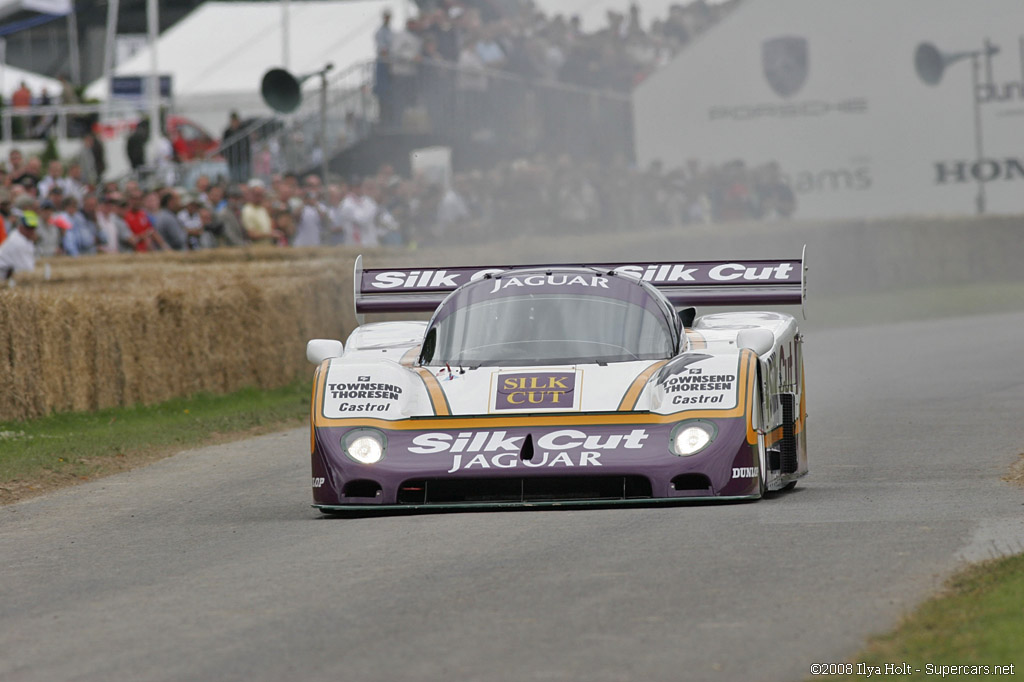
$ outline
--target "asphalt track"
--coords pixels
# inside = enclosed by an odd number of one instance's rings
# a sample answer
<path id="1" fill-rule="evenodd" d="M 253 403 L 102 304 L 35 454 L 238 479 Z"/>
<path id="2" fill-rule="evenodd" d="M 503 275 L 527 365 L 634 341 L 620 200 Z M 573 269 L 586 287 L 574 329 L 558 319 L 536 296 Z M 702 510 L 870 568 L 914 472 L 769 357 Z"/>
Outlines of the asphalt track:
<path id="1" fill-rule="evenodd" d="M 1024 446 L 1024 313 L 1002 315 L 810 331 L 806 340 L 811 474 L 794 492 L 756 503 L 704 506 L 438 514 L 326 520 L 309 507 L 308 436 L 304 429 L 180 454 L 149 467 L 0 509 L 0 681 L 82 680 L 386 680 L 800 680 L 812 664 L 853 656 L 868 634 L 888 628 L 964 560 L 1024 550 L 1024 493 L 999 480 Z"/>

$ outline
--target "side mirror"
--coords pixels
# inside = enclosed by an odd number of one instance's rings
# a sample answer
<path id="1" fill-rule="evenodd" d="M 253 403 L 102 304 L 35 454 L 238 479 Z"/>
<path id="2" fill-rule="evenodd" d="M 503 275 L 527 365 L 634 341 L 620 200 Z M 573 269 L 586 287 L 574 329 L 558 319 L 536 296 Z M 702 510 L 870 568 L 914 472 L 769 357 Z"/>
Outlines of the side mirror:
<path id="1" fill-rule="evenodd" d="M 320 365 L 325 359 L 342 356 L 343 351 L 343 345 L 341 341 L 330 339 L 312 339 L 307 343 L 306 354 L 307 360 L 314 365 Z"/>

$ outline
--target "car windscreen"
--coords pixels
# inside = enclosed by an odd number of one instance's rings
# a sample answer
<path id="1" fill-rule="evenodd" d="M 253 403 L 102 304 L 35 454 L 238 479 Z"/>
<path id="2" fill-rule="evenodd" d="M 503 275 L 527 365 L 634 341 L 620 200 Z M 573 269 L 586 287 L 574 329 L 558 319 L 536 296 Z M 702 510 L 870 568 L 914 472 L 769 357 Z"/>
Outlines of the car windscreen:
<path id="1" fill-rule="evenodd" d="M 582 363 L 598 363 L 669 358 L 673 353 L 673 336 L 665 318 L 655 306 L 601 296 L 549 293 L 484 299 L 465 305 L 438 319 L 428 332 L 422 355 L 422 364 L 469 367 L 507 365 L 534 365 Z"/>

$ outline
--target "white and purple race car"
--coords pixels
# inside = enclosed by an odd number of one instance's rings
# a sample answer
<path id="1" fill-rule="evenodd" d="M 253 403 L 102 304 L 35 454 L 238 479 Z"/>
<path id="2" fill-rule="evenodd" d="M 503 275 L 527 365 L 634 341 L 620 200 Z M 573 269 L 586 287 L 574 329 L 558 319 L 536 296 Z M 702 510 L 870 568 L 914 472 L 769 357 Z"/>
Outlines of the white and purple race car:
<path id="1" fill-rule="evenodd" d="M 805 292 L 804 258 L 789 260 L 671 262 L 364 270 L 357 259 L 355 278 L 355 312 L 432 312 L 431 320 L 361 324 L 343 343 L 319 338 L 308 342 L 307 356 L 316 368 L 311 410 L 312 482 L 314 505 L 324 513 L 397 508 L 641 503 L 752 499 L 794 486 L 807 472 L 802 337 L 793 316 L 778 312 L 722 312 L 696 317 L 696 305 L 802 305 Z"/>

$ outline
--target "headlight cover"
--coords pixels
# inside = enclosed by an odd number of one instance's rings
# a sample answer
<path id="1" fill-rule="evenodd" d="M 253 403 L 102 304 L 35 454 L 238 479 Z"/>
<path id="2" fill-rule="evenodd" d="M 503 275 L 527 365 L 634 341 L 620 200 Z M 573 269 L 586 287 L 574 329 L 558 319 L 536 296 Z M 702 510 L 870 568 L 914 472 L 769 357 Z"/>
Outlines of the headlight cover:
<path id="1" fill-rule="evenodd" d="M 386 437 L 383 432 L 373 429 L 355 429 L 346 433 L 342 439 L 342 447 L 346 455 L 354 461 L 364 464 L 374 464 L 383 459 L 386 448 Z"/>
<path id="2" fill-rule="evenodd" d="M 718 432 L 717 426 L 713 422 L 702 420 L 688 420 L 679 423 L 674 429 L 670 438 L 670 448 L 673 454 L 684 457 L 696 454 L 706 448 L 715 438 Z"/>

